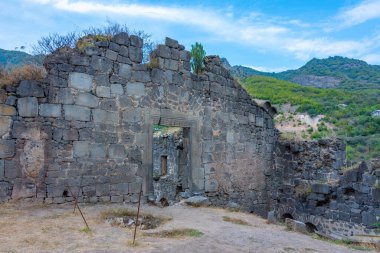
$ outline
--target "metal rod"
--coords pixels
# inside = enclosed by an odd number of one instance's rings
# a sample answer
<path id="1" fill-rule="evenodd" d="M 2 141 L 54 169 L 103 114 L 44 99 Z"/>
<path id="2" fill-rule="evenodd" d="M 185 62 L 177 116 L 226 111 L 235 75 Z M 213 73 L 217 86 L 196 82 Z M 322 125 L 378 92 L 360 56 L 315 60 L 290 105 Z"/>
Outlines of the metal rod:
<path id="1" fill-rule="evenodd" d="M 78 192 L 75 198 L 73 195 L 75 203 L 74 204 L 74 208 L 73 213 L 75 213 L 76 207 L 78 204 L 78 197 L 79 197 L 82 184 L 83 178 L 83 173 L 81 176 L 80 186 L 79 184 Z"/>
<path id="2" fill-rule="evenodd" d="M 69 190 L 71 195 L 74 197 L 75 201 L 74 205 L 77 207 L 82 217 L 83 221 L 84 221 L 87 228 L 87 229 L 91 230 L 90 229 L 86 220 L 78 204 L 77 200 L 77 196 L 75 196 L 71 190 L 71 189 L 67 184 L 67 186 Z"/>
<path id="3" fill-rule="evenodd" d="M 135 227 L 133 241 L 133 246 L 135 243 L 136 233 L 137 229 L 137 225 L 139 217 L 140 207 L 141 198 L 142 190 L 142 182 L 141 185 L 139 194 L 138 207 L 136 220 L 135 225 Z"/>

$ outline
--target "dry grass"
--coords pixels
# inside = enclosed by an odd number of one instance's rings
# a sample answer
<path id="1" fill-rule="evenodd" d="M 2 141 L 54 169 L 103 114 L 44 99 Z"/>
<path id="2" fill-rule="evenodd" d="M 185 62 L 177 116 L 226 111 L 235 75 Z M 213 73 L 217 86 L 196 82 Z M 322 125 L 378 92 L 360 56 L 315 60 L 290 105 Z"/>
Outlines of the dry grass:
<path id="1" fill-rule="evenodd" d="M 157 216 L 147 213 L 140 213 L 139 216 L 139 220 L 142 219 L 142 224 L 141 229 L 143 230 L 154 229 L 158 227 L 171 220 L 169 217 Z M 132 211 L 127 209 L 118 208 L 120 209 L 112 209 L 101 213 L 101 219 L 105 220 L 111 218 L 119 217 L 132 219 L 135 220 L 137 213 L 136 211 Z"/>
<path id="2" fill-rule="evenodd" d="M 223 221 L 229 222 L 240 225 L 251 226 L 249 223 L 241 219 L 229 217 L 227 216 L 223 216 Z"/>
<path id="3" fill-rule="evenodd" d="M 20 67 L 10 70 L 8 70 L 0 69 L 0 87 L 17 85 L 23 80 L 36 80 L 38 81 L 43 79 L 46 75 L 46 70 L 42 67 L 35 65 L 32 64 L 28 65 L 24 65 Z"/>
<path id="4" fill-rule="evenodd" d="M 157 232 L 151 233 L 144 233 L 145 236 L 148 236 L 162 238 L 175 238 L 194 237 L 200 237 L 204 234 L 203 233 L 195 229 L 183 228 L 178 228 L 180 229 L 165 230 Z"/>
<path id="5" fill-rule="evenodd" d="M 335 240 L 323 237 L 317 234 L 312 234 L 312 236 L 311 237 L 315 239 L 324 241 L 348 247 L 349 248 L 357 250 L 366 251 L 376 250 L 376 246 L 373 244 L 368 243 L 364 243 L 356 242 L 348 240 Z"/>

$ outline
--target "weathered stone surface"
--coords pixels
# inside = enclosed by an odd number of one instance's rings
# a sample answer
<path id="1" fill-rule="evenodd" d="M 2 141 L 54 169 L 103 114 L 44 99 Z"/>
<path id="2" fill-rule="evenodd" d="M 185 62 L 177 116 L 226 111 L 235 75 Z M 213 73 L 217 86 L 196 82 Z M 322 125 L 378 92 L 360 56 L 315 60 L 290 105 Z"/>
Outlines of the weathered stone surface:
<path id="1" fill-rule="evenodd" d="M 194 196 L 185 200 L 185 203 L 191 206 L 199 207 L 200 206 L 209 206 L 210 204 L 210 202 L 207 197 L 199 196 Z"/>
<path id="2" fill-rule="evenodd" d="M 0 116 L 0 137 L 5 135 L 9 134 L 11 129 L 12 121 L 11 117 L 5 116 Z"/>
<path id="3" fill-rule="evenodd" d="M 39 113 L 40 116 L 47 117 L 61 117 L 61 108 L 62 108 L 60 104 L 40 104 Z"/>
<path id="4" fill-rule="evenodd" d="M 77 97 L 75 103 L 76 104 L 82 106 L 93 108 L 97 107 L 99 104 L 99 98 L 91 94 L 87 93 L 79 93 Z"/>
<path id="5" fill-rule="evenodd" d="M 114 124 L 118 124 L 119 120 L 119 113 L 117 112 L 112 112 L 104 110 L 98 109 L 93 109 L 92 114 L 93 112 L 93 120 L 95 123 Z"/>
<path id="6" fill-rule="evenodd" d="M 37 81 L 23 80 L 20 84 L 17 89 L 17 95 L 21 96 L 22 97 L 44 97 L 44 92 L 42 88 L 38 82 Z"/>
<path id="7" fill-rule="evenodd" d="M 145 87 L 143 83 L 140 83 L 136 82 L 134 83 L 129 83 L 128 82 L 126 91 L 127 95 L 137 96 L 141 96 L 145 95 Z"/>
<path id="8" fill-rule="evenodd" d="M 79 137 L 78 132 L 76 129 L 64 129 L 62 132 L 62 138 L 63 140 L 74 141 L 78 140 Z"/>
<path id="9" fill-rule="evenodd" d="M 143 55 L 141 48 L 130 46 L 129 49 L 129 57 L 132 62 L 141 63 Z"/>
<path id="10" fill-rule="evenodd" d="M 127 80 L 129 80 L 131 77 L 132 73 L 132 69 L 130 65 L 126 64 L 119 64 L 118 75 Z"/>
<path id="11" fill-rule="evenodd" d="M 0 158 L 10 158 L 14 156 L 15 152 L 15 141 L 13 140 L 0 140 Z"/>
<path id="12" fill-rule="evenodd" d="M 18 105 L 18 112 L 21 117 L 34 117 L 38 116 L 38 103 L 37 98 L 33 97 L 25 97 L 23 98 L 19 98 L 17 103 Z"/>
<path id="13" fill-rule="evenodd" d="M 166 58 L 170 59 L 171 57 L 171 52 L 170 48 L 164 45 L 158 45 L 157 48 L 157 55 L 160 57 Z"/>
<path id="14" fill-rule="evenodd" d="M 89 147 L 89 142 L 87 141 L 75 141 L 73 144 L 73 156 L 76 157 L 81 158 L 88 157 L 90 152 Z"/>
<path id="15" fill-rule="evenodd" d="M 111 91 L 110 87 L 102 86 L 98 86 L 96 89 L 96 95 L 99 97 L 110 98 L 111 96 Z"/>
<path id="16" fill-rule="evenodd" d="M 106 148 L 107 147 L 103 144 L 95 143 L 97 144 L 91 144 L 90 147 L 90 157 L 93 158 L 98 159 L 105 158 L 107 153 Z"/>
<path id="17" fill-rule="evenodd" d="M 91 110 L 88 108 L 76 105 L 64 105 L 63 107 L 65 115 L 65 119 L 68 120 L 89 121 L 90 121 L 91 114 Z"/>
<path id="18" fill-rule="evenodd" d="M 113 36 L 112 41 L 120 45 L 124 45 L 128 46 L 129 44 L 129 37 L 128 33 L 124 32 L 123 33 L 115 34 L 117 35 Z"/>
<path id="19" fill-rule="evenodd" d="M 122 85 L 120 84 L 111 84 L 110 90 L 111 96 L 114 95 L 114 96 L 117 95 L 122 95 L 124 94 L 124 90 Z"/>
<path id="20" fill-rule="evenodd" d="M 123 145 L 117 144 L 111 144 L 108 149 L 108 157 L 112 159 L 124 159 L 126 157 L 125 148 Z"/>
<path id="21" fill-rule="evenodd" d="M 114 61 L 118 58 L 117 57 L 118 53 L 109 49 L 106 51 L 106 57 L 111 60 Z"/>
<path id="22" fill-rule="evenodd" d="M 87 91 L 91 91 L 93 86 L 93 76 L 87 74 L 81 73 L 73 72 L 69 74 L 68 84 L 69 86 L 80 90 Z"/>
<path id="23" fill-rule="evenodd" d="M 138 48 L 142 48 L 143 46 L 143 41 L 140 37 L 133 35 L 131 35 L 130 38 L 130 45 Z"/>
<path id="24" fill-rule="evenodd" d="M 165 45 L 169 47 L 175 48 L 179 48 L 179 44 L 178 41 L 167 37 L 165 39 Z"/>
<path id="25" fill-rule="evenodd" d="M 17 114 L 16 109 L 12 106 L 7 105 L 3 104 L 0 104 L 0 115 L 8 116 L 12 116 Z"/>

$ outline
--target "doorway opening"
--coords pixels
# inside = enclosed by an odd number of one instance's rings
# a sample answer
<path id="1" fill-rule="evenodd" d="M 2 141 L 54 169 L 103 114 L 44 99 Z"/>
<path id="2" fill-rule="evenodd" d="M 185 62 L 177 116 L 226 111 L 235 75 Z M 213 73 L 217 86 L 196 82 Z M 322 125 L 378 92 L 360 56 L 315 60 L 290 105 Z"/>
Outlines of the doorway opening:
<path id="1" fill-rule="evenodd" d="M 153 165 L 153 184 L 154 198 L 156 203 L 163 206 L 172 205 L 179 200 L 179 195 L 189 190 L 191 161 L 190 152 L 190 127 L 178 127 L 159 125 L 153 125 L 153 141 L 152 145 Z M 164 205 L 163 204 L 162 199 L 166 200 Z"/>

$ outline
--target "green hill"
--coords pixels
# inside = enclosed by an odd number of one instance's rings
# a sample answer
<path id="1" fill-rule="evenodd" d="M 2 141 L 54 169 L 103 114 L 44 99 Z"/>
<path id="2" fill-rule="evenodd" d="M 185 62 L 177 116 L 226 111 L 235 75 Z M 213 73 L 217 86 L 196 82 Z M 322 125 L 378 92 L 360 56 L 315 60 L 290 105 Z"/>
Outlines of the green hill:
<path id="1" fill-rule="evenodd" d="M 41 65 L 43 61 L 43 57 L 41 56 L 34 56 L 21 51 L 17 51 L 0 49 L 0 66 L 2 66 L 8 68 L 13 68 L 13 67 L 25 64 L 31 63 Z"/>
<path id="2" fill-rule="evenodd" d="M 230 68 L 231 71 L 234 76 L 240 78 L 245 78 L 252 75 L 269 76 L 307 86 L 323 88 L 358 89 L 369 89 L 380 88 L 380 66 L 376 65 L 370 65 L 363 61 L 339 56 L 335 56 L 324 59 L 312 59 L 302 67 L 298 69 L 275 73 L 261 72 L 247 67 L 239 66 L 234 66 Z"/>
<path id="3" fill-rule="evenodd" d="M 372 117 L 371 113 L 380 107 L 380 89 L 353 90 L 339 89 L 327 89 L 303 86 L 298 84 L 269 77 L 257 76 L 253 76 L 242 81 L 242 84 L 252 97 L 260 99 L 270 100 L 272 104 L 279 105 L 287 103 L 298 106 L 298 112 L 306 112 L 313 116 L 320 114 L 326 115 L 325 121 L 334 124 L 337 136 L 343 138 L 347 143 L 347 158 L 353 161 L 358 161 L 380 156 L 380 117 Z M 322 134 L 314 134 L 315 139 L 321 138 Z"/>

